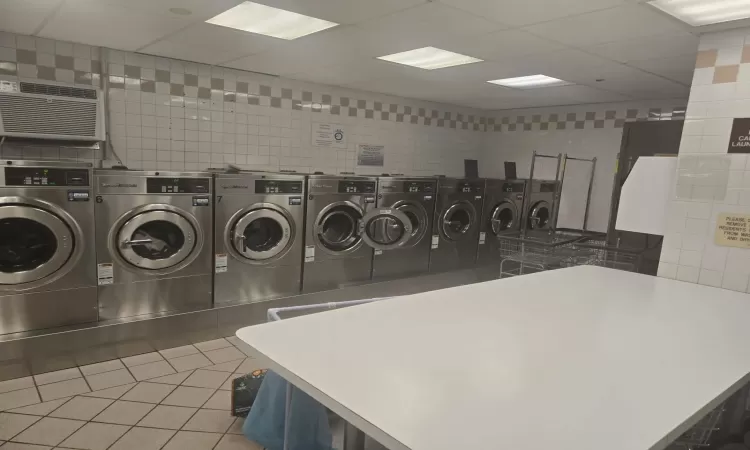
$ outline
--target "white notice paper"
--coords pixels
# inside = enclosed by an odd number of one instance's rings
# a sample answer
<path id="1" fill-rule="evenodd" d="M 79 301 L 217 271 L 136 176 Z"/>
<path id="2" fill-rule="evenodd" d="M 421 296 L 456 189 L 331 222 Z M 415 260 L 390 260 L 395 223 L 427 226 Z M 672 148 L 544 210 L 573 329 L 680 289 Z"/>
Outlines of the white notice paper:
<path id="1" fill-rule="evenodd" d="M 329 147 L 347 149 L 347 132 L 343 126 L 336 124 L 314 123 L 312 127 L 312 145 L 320 147 Z"/>
<path id="2" fill-rule="evenodd" d="M 431 249 L 436 249 L 438 248 L 439 240 L 439 236 L 437 235 L 433 235 L 432 238 L 431 245 Z"/>
<path id="3" fill-rule="evenodd" d="M 215 273 L 223 273 L 227 272 L 228 260 L 228 254 L 215 254 Z"/>
<path id="4" fill-rule="evenodd" d="M 310 262 L 314 262 L 315 258 L 315 246 L 306 246 L 305 251 L 305 261 L 306 263 Z"/>
<path id="5" fill-rule="evenodd" d="M 384 146 L 382 145 L 359 144 L 357 154 L 357 166 L 384 167 Z"/>
<path id="6" fill-rule="evenodd" d="M 98 285 L 109 285 L 113 284 L 113 264 L 109 263 L 105 263 L 101 264 L 97 264 L 97 271 Z"/>

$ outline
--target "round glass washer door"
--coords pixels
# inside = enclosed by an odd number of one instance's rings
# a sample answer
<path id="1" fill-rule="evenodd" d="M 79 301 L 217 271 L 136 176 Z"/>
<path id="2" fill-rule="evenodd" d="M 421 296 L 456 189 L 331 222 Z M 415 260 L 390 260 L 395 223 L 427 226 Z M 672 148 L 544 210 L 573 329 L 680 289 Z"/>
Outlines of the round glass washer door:
<path id="1" fill-rule="evenodd" d="M 440 228 L 444 236 L 449 240 L 455 241 L 463 238 L 470 231 L 476 220 L 476 210 L 470 202 L 466 201 L 460 201 L 449 206 L 444 212 L 441 217 L 441 224 Z"/>
<path id="2" fill-rule="evenodd" d="M 137 268 L 149 270 L 158 270 L 171 268 L 184 262 L 193 252 L 196 246 L 196 231 L 191 223 L 184 217 L 176 212 L 167 210 L 151 210 L 136 214 L 121 226 L 117 234 L 116 241 L 118 251 L 123 259 Z"/>
<path id="3" fill-rule="evenodd" d="M 379 208 L 368 213 L 360 222 L 358 226 L 358 232 L 367 245 L 377 250 L 390 250 L 405 245 L 412 237 L 413 228 L 410 218 L 403 212 L 396 208 Z"/>
<path id="4" fill-rule="evenodd" d="M 325 207 L 318 215 L 313 232 L 316 242 L 325 250 L 333 254 L 349 252 L 357 248 L 362 241 L 358 230 L 359 224 L 363 217 L 363 211 L 359 206 L 351 202 L 336 202 Z"/>
<path id="5" fill-rule="evenodd" d="M 233 224 L 229 232 L 229 238 L 231 242 L 231 249 L 244 259 L 251 261 L 267 261 L 278 257 L 287 249 L 292 237 L 292 227 L 289 220 L 281 212 L 268 208 L 258 208 L 241 215 Z"/>
<path id="6" fill-rule="evenodd" d="M 404 246 L 414 246 L 423 240 L 428 231 L 429 217 L 427 211 L 422 204 L 414 202 L 401 201 L 394 204 L 393 207 L 407 216 L 411 225 L 412 231 L 409 239 Z"/>
<path id="7" fill-rule="evenodd" d="M 66 264 L 74 253 L 75 241 L 72 231 L 60 217 L 48 211 L 34 206 L 20 204 L 0 205 L 0 285 L 20 285 L 38 282 L 59 272 Z"/>
<path id="8" fill-rule="evenodd" d="M 506 200 L 499 203 L 492 211 L 490 218 L 490 224 L 491 230 L 494 235 L 499 235 L 507 231 L 517 228 L 517 209 L 514 204 Z"/>
<path id="9" fill-rule="evenodd" d="M 529 215 L 527 221 L 527 225 L 528 229 L 536 230 L 541 229 L 546 229 L 550 226 L 551 212 L 550 204 L 546 201 L 539 201 L 532 205 L 529 211 Z"/>

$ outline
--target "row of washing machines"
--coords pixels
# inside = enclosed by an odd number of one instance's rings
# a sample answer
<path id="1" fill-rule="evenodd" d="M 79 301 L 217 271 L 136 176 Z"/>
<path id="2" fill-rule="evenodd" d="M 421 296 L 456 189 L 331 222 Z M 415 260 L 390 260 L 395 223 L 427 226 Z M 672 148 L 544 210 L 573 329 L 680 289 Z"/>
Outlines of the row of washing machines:
<path id="1" fill-rule="evenodd" d="M 499 263 L 498 245 L 492 245 L 492 235 L 518 231 L 522 226 L 542 230 L 551 226 L 558 183 L 535 180 L 527 190 L 527 180 L 475 180 L 446 178 L 392 177 L 250 172 L 155 172 L 101 169 L 78 163 L 21 161 L 0 160 L 0 335 L 88 322 L 181 312 L 239 303 L 259 301 L 369 282 Z"/>

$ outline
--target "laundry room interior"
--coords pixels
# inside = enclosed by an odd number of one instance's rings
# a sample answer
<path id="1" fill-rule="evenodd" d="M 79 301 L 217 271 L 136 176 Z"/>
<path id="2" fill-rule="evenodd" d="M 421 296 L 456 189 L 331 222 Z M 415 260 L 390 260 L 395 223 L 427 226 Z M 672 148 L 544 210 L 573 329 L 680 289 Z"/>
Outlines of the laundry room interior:
<path id="1" fill-rule="evenodd" d="M 750 166 L 743 143 L 750 138 L 750 45 L 750 4 L 723 0 L 709 7 L 696 0 L 526 0 L 223 0 L 212 2 L 196 0 L 0 0 L 0 449 L 278 449 L 261 432 L 272 414 L 252 405 L 278 377 L 285 384 L 288 413 L 293 385 L 325 409 L 324 443 L 302 445 L 297 449 L 378 450 L 426 449 L 347 404 L 327 387 L 303 376 L 303 364 L 337 356 L 307 349 L 314 343 L 364 339 L 368 325 L 351 337 L 321 317 L 350 314 L 395 303 L 480 299 L 468 289 L 494 291 L 503 307 L 529 318 L 509 302 L 526 300 L 527 294 L 504 295 L 546 277 L 594 268 L 645 283 L 681 283 L 746 297 L 750 291 Z M 427 307 L 424 332 L 450 329 L 446 313 Z M 289 331 L 287 347 L 278 345 L 273 329 Z M 687 449 L 711 448 L 710 435 Z M 279 450 L 287 450 L 290 436 L 284 433 Z M 398 320 L 387 315 L 382 330 Z"/>

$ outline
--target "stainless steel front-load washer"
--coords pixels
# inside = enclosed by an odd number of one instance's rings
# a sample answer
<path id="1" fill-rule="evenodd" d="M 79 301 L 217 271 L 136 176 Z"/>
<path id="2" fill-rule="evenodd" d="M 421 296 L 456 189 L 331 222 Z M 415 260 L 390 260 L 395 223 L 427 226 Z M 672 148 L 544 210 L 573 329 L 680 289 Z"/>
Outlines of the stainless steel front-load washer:
<path id="1" fill-rule="evenodd" d="M 393 250 L 375 250 L 373 260 L 373 279 L 378 281 L 420 275 L 428 272 L 431 247 L 431 240 L 437 191 L 437 180 L 433 178 L 405 177 L 378 177 L 377 204 L 379 208 L 393 208 L 406 214 L 412 225 L 411 239 L 404 245 Z"/>
<path id="2" fill-rule="evenodd" d="M 435 210 L 435 221 L 433 226 L 432 249 L 430 259 L 430 272 L 437 272 L 469 268 L 475 265 L 478 245 L 479 227 L 484 195 L 484 181 L 475 179 L 461 179 L 440 177 L 438 181 L 438 203 Z"/>
<path id="3" fill-rule="evenodd" d="M 305 195 L 305 176 L 279 173 L 242 172 L 217 174 L 215 178 L 216 203 L 215 208 L 215 254 L 214 301 L 216 305 L 253 302 L 299 294 L 301 288 Z"/>
<path id="4" fill-rule="evenodd" d="M 519 234 L 521 227 L 526 180 L 519 180 L 486 179 L 485 184 L 485 195 L 480 230 L 477 257 L 477 266 L 495 265 L 499 267 L 501 256 L 498 238 L 503 235 Z"/>
<path id="5" fill-rule="evenodd" d="M 212 303 L 213 255 L 211 245 L 213 237 L 213 181 L 210 172 L 160 172 L 116 170 L 95 170 L 97 270 L 100 318 L 104 320 L 161 313 L 172 313 L 210 308 Z"/>
<path id="6" fill-rule="evenodd" d="M 524 211 L 523 222 L 526 231 L 550 230 L 556 228 L 556 219 L 555 214 L 557 206 L 559 181 L 549 180 L 533 180 L 530 184 L 531 186 L 527 192 L 526 210 Z"/>
<path id="7" fill-rule="evenodd" d="M 407 244 L 412 235 L 412 225 L 407 215 L 396 208 L 377 208 L 376 203 L 377 178 L 370 177 L 320 175 L 309 175 L 308 180 L 308 202 L 307 206 L 303 276 L 303 292 L 315 292 L 368 282 L 371 278 L 373 250 L 391 250 Z"/>
<path id="8" fill-rule="evenodd" d="M 94 204 L 91 193 L 92 165 L 72 162 L 28 161 L 1 160 L 0 165 L 0 334 L 20 332 L 97 321 L 96 270 L 95 250 L 91 238 L 94 232 Z"/>

